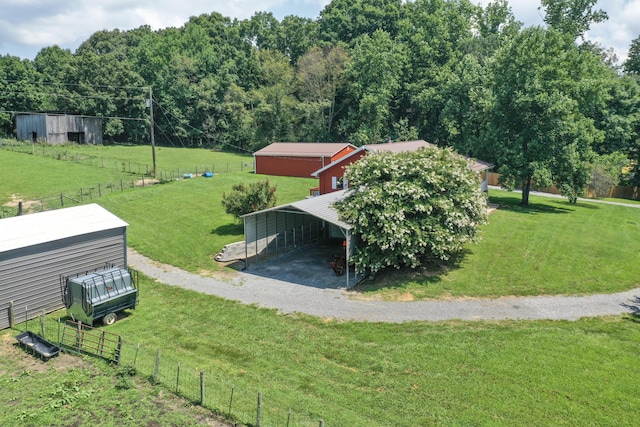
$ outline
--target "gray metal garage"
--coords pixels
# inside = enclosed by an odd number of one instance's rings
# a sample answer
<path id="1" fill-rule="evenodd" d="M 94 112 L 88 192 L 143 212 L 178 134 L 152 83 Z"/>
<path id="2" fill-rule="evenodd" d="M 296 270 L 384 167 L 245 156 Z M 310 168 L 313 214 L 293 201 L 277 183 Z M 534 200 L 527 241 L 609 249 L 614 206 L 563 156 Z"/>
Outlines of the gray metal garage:
<path id="1" fill-rule="evenodd" d="M 345 191 L 331 193 L 244 215 L 245 255 L 245 267 L 248 267 L 249 258 L 253 255 L 255 261 L 276 257 L 314 242 L 330 238 L 340 238 L 345 240 L 345 253 L 347 264 L 355 248 L 355 242 L 352 225 L 340 220 L 337 211 L 331 206 L 337 201 L 343 198 Z M 346 287 L 349 288 L 351 284 L 350 269 L 346 269 Z"/>
<path id="2" fill-rule="evenodd" d="M 44 212 L 0 220 L 0 330 L 10 326 L 11 314 L 16 323 L 37 317 L 43 312 L 50 312 L 64 308 L 62 277 L 83 274 L 114 265 L 125 268 L 127 264 L 126 253 L 126 223 L 97 204 L 81 206 Z"/>

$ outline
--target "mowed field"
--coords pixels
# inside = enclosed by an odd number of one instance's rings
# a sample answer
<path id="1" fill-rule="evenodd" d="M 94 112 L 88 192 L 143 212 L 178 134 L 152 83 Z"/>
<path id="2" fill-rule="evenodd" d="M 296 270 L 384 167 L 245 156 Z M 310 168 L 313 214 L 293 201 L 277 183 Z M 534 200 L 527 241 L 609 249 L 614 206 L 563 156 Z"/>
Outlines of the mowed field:
<path id="1" fill-rule="evenodd" d="M 163 356 L 214 374 L 223 384 L 236 384 L 240 390 L 262 391 L 272 425 L 285 425 L 289 410 L 298 415 L 299 425 L 316 425 L 321 418 L 327 426 L 517 425 L 635 425 L 632 411 L 640 402 L 640 386 L 631 379 L 640 353 L 640 334 L 637 317 L 630 315 L 575 321 L 536 321 L 411 323 L 396 325 L 348 322 L 277 313 L 155 283 L 143 277 L 140 307 L 109 329 L 148 349 L 162 349 Z M 531 208 L 519 208 L 517 195 L 495 191 L 491 200 L 501 206 L 483 229 L 481 242 L 471 246 L 456 263 L 427 270 L 387 273 L 361 291 L 391 300 L 408 293 L 419 298 L 609 292 L 636 287 L 640 278 L 639 254 L 640 210 L 590 203 L 571 205 L 562 200 L 533 197 Z M 111 193 L 94 200 L 129 222 L 129 244 L 151 258 L 195 272 L 215 275 L 221 268 L 211 258 L 226 243 L 242 239 L 242 226 L 223 211 L 219 199 L 234 183 L 264 178 L 245 171 L 230 171 L 208 179 L 200 178 Z M 61 186 L 105 179 L 106 168 L 1 150 L 0 155 L 0 196 L 6 201 L 16 193 L 28 199 L 62 191 Z M 0 382 L 22 384 L 0 400 L 7 409 L 0 417 L 0 425 L 11 425 L 27 417 L 27 424 L 37 425 L 47 421 L 24 404 L 43 392 L 29 390 L 29 377 L 42 375 L 37 371 L 26 376 L 4 365 Z M 315 180 L 268 177 L 276 186 L 280 203 L 304 198 Z M 95 425 L 132 425 L 115 416 L 70 403 L 64 410 L 68 420 L 92 420 Z M 91 399 L 105 399 L 100 407 L 112 407 L 119 393 L 91 393 Z M 103 157 L 117 157 L 131 147 L 104 147 Z M 74 379 L 75 385 L 92 388 L 90 375 Z M 26 168 L 52 173 L 18 175 Z M 256 418 L 248 415 L 240 422 L 252 424 Z M 226 404 L 219 402 L 212 405 L 223 413 Z M 175 425 L 167 418 L 163 425 Z"/>

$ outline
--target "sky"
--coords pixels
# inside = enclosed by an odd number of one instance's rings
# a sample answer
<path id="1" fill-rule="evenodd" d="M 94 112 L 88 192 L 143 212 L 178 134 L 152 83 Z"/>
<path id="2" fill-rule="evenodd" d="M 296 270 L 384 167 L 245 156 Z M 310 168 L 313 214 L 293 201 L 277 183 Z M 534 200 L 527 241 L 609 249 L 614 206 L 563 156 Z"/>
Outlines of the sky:
<path id="1" fill-rule="evenodd" d="M 241 20 L 250 18 L 254 13 L 262 11 L 271 12 L 280 20 L 286 15 L 294 15 L 316 19 L 328 0 L 143 0 L 0 0 L 0 55 L 10 55 L 33 60 L 42 48 L 55 45 L 74 51 L 97 30 L 129 30 L 148 24 L 153 30 L 169 27 L 180 27 L 192 16 L 217 12 L 225 16 Z M 608 12 L 609 18 L 605 23 L 593 25 L 586 38 L 599 43 L 606 48 L 613 48 L 620 63 L 625 60 L 632 40 L 640 36 L 640 0 L 598 0 L 597 7 Z M 509 0 L 515 18 L 527 25 L 544 25 L 538 1 L 524 0 Z M 471 0 L 477 4 L 487 4 L 488 0 Z"/>

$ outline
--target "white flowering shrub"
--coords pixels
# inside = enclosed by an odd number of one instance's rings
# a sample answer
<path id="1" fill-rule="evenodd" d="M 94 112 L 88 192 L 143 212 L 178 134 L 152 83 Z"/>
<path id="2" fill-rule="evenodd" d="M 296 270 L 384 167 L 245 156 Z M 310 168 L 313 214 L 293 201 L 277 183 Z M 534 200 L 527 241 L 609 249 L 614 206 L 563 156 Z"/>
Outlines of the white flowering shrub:
<path id="1" fill-rule="evenodd" d="M 370 154 L 348 167 L 346 174 L 350 188 L 345 198 L 335 205 L 342 219 L 353 225 L 360 242 L 353 259 L 359 271 L 369 270 L 374 273 L 388 266 L 414 268 L 429 260 L 446 260 L 463 249 L 465 243 L 476 240 L 478 226 L 486 222 L 486 195 L 481 191 L 479 174 L 471 170 L 468 161 L 451 150 L 432 147 L 412 152 L 396 153 L 386 152 Z"/>

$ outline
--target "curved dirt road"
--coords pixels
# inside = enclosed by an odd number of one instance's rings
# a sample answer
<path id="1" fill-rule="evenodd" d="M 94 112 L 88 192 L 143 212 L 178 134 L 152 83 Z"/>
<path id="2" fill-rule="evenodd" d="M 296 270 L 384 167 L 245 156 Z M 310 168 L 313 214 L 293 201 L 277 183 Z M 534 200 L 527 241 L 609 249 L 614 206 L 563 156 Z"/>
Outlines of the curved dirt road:
<path id="1" fill-rule="evenodd" d="M 640 313 L 640 288 L 614 294 L 602 294 L 580 297 L 562 296 L 510 297 L 494 299 L 400 302 L 366 301 L 351 299 L 347 290 L 311 287 L 240 272 L 227 280 L 204 277 L 167 265 L 160 264 L 129 248 L 128 261 L 130 266 L 159 282 L 262 307 L 276 309 L 284 313 L 298 312 L 324 318 L 379 322 L 437 321 L 457 319 L 469 320 L 542 319 L 565 320 L 576 320 L 580 318 L 628 313 Z"/>

